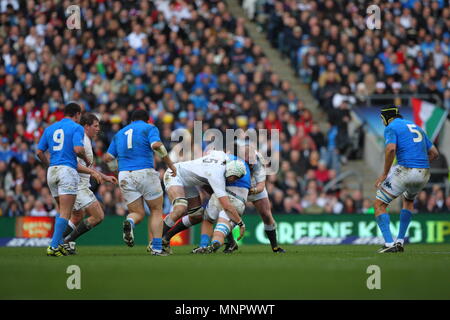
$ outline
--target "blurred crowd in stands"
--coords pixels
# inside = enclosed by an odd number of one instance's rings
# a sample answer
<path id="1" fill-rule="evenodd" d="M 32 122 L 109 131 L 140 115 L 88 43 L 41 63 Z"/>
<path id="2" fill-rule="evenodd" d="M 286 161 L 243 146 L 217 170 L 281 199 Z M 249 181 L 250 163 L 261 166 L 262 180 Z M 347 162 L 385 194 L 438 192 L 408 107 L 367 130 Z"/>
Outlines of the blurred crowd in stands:
<path id="1" fill-rule="evenodd" d="M 223 132 L 227 129 L 279 129 L 280 143 L 271 151 L 280 155 L 280 169 L 276 175 L 268 176 L 267 186 L 274 213 L 373 213 L 372 200 L 363 198 L 362 192 L 343 185 L 328 184 L 342 171 L 342 165 L 354 150 L 346 128 L 350 120 L 349 105 L 342 96 L 336 108 L 332 106 L 332 93 L 339 91 L 345 96 L 353 93 L 359 81 L 371 75 L 374 67 L 360 51 L 369 52 L 371 36 L 356 27 L 357 14 L 348 19 L 340 18 L 334 1 L 319 2 L 311 1 L 263 1 L 259 7 L 267 17 L 268 37 L 284 54 L 294 52 L 292 62 L 303 80 L 312 84 L 313 92 L 326 109 L 334 110 L 326 127 L 319 125 L 308 108 L 292 89 L 290 83 L 282 80 L 273 72 L 271 63 L 246 32 L 243 19 L 233 17 L 223 1 L 184 1 L 180 0 L 130 1 L 81 0 L 81 30 L 67 29 L 65 11 L 72 3 L 68 1 L 1 0 L 0 8 L 0 214 L 4 216 L 33 215 L 56 215 L 56 209 L 46 183 L 46 172 L 35 157 L 36 147 L 44 128 L 62 118 L 64 104 L 70 101 L 80 102 L 84 110 L 95 113 L 100 120 L 101 134 L 93 143 L 96 167 L 108 174 L 108 168 L 100 161 L 114 134 L 128 123 L 130 113 L 137 108 L 149 110 L 151 122 L 158 126 L 164 143 L 170 150 L 175 144 L 170 135 L 177 129 L 192 131 L 195 120 L 202 121 L 202 129 L 217 128 Z M 128 210 L 118 187 L 110 184 L 97 185 L 92 181 L 92 186 L 107 215 L 125 215 Z M 446 205 L 450 211 L 450 198 L 438 189 L 420 195 L 417 209 L 422 212 L 438 212 Z M 448 53 L 441 64 L 425 73 L 418 67 L 417 87 L 426 78 L 425 87 L 442 74 L 442 66 L 448 66 Z M 433 23 L 437 29 L 445 10 L 436 18 L 433 9 L 429 15 L 433 21 L 424 14 L 426 25 Z M 444 31 L 446 19 L 440 34 L 444 53 L 449 51 Z M 370 49 L 376 53 L 387 44 L 374 42 Z M 342 43 L 341 28 L 347 28 L 347 42 Z M 289 41 L 296 37 L 300 39 L 293 52 Z M 157 158 L 156 165 L 162 176 L 164 168 Z M 322 44 L 310 52 L 310 42 Z M 417 59 L 404 56 L 406 65 L 409 58 L 416 65 Z M 300 13 L 293 4 L 305 6 Z M 387 59 L 393 59 L 393 52 L 387 52 Z M 165 212 L 171 205 L 165 198 Z M 383 77 L 388 87 L 391 78 Z M 393 70 L 394 82 L 400 81 Z M 351 2 L 347 5 L 343 10 L 352 9 Z M 339 55 L 345 47 L 351 51 Z M 280 41 L 278 35 L 288 32 Z M 269 142 L 259 147 L 268 149 Z M 290 28 L 297 36 L 289 36 Z M 422 57 L 426 67 L 429 60 Z M 405 72 L 413 72 L 408 65 Z M 391 17 L 393 23 L 397 23 L 397 18 Z M 386 61 L 380 58 L 381 66 Z"/>
<path id="2" fill-rule="evenodd" d="M 353 0 L 340 1 L 326 0 L 242 0 L 243 5 L 251 19 L 259 24 L 273 46 L 279 49 L 281 54 L 288 59 L 302 81 L 311 85 L 312 92 L 326 110 L 331 113 L 343 108 L 367 104 L 368 97 L 374 94 L 392 94 L 394 98 L 381 97 L 372 101 L 374 105 L 395 104 L 399 105 L 408 101 L 396 96 L 403 94 L 419 94 L 428 95 L 427 100 L 438 104 L 450 110 L 450 8 L 446 0 L 400 0 L 396 1 L 366 0 L 357 1 Z M 367 24 L 369 15 L 366 8 L 376 4 L 380 10 L 380 28 L 371 30 Z"/>

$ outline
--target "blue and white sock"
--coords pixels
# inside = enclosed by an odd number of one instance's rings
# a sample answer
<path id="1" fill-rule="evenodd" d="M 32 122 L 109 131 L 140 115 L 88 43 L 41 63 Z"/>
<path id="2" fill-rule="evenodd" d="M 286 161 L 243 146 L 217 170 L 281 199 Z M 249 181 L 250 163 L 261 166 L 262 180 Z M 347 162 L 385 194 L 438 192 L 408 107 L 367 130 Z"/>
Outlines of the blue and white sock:
<path id="1" fill-rule="evenodd" d="M 63 235 L 64 231 L 65 231 L 68 224 L 68 220 L 64 218 L 59 217 L 55 217 L 55 222 L 54 231 L 51 243 L 51 247 L 56 249 L 61 242 Z"/>
<path id="2" fill-rule="evenodd" d="M 130 222 L 132 229 L 136 228 L 135 227 L 135 223 L 133 219 L 131 218 L 127 218 L 126 220 Z"/>
<path id="3" fill-rule="evenodd" d="M 400 224 L 399 231 L 397 239 L 397 241 L 403 244 L 406 233 L 409 225 L 411 221 L 412 215 L 411 211 L 410 211 L 406 209 L 402 209 L 400 212 Z"/>
<path id="4" fill-rule="evenodd" d="M 394 242 L 390 229 L 390 218 L 388 214 L 384 213 L 380 215 L 375 218 L 384 238 L 386 246 L 391 246 L 395 243 Z"/>
<path id="5" fill-rule="evenodd" d="M 153 238 L 152 243 L 152 248 L 154 251 L 161 252 L 162 250 L 162 238 Z"/>
<path id="6" fill-rule="evenodd" d="M 210 236 L 206 234 L 201 234 L 200 245 L 200 247 L 207 247 L 209 245 L 210 241 Z"/>

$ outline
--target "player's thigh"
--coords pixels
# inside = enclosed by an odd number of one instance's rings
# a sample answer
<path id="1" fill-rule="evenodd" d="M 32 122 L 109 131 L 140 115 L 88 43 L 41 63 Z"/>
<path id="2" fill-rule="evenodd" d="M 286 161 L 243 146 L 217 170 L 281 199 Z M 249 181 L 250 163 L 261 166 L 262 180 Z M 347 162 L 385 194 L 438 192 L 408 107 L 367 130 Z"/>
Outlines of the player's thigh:
<path id="1" fill-rule="evenodd" d="M 150 201 L 155 200 L 162 197 L 163 191 L 159 177 L 159 173 L 155 170 L 151 168 L 152 169 L 147 169 L 141 170 L 134 172 L 135 178 L 136 183 L 138 191 L 142 194 L 145 201 Z"/>
<path id="2" fill-rule="evenodd" d="M 76 195 L 78 191 L 79 176 L 76 170 L 70 167 L 64 166 L 53 166 L 48 169 L 47 175 L 47 179 L 51 194 L 55 199 L 61 195 Z"/>
<path id="3" fill-rule="evenodd" d="M 204 212 L 204 219 L 209 221 L 210 223 L 214 223 L 218 220 L 219 214 L 222 209 L 222 207 L 216 195 L 214 193 L 210 198 Z"/>
<path id="4" fill-rule="evenodd" d="M 103 209 L 100 204 L 99 201 L 94 201 L 94 202 L 89 205 L 89 206 L 85 208 L 85 210 L 90 216 L 89 220 L 95 220 L 96 223 L 99 223 L 104 220 L 104 213 Z"/>
<path id="5" fill-rule="evenodd" d="M 119 180 L 119 187 L 121 191 L 127 205 L 127 206 L 140 199 L 140 202 L 142 202 L 142 194 L 138 188 L 135 177 L 134 176 L 132 171 L 120 171 L 118 176 Z"/>
<path id="6" fill-rule="evenodd" d="M 79 176 L 76 170 L 72 168 L 64 166 L 60 166 L 57 174 L 59 178 L 57 189 L 59 200 L 60 208 L 60 215 L 65 218 L 70 218 L 76 199 L 77 191 L 78 193 Z"/>
<path id="7" fill-rule="evenodd" d="M 130 213 L 134 213 L 139 215 L 141 216 L 145 216 L 145 211 L 143 199 L 144 198 L 140 197 L 139 198 L 127 204 L 127 207 Z"/>
<path id="8" fill-rule="evenodd" d="M 408 173 L 405 179 L 405 185 L 406 189 L 403 194 L 403 195 L 406 200 L 413 201 L 418 193 L 425 187 L 429 180 L 430 176 L 430 170 L 425 168 L 412 168 L 408 170 Z"/>
<path id="9" fill-rule="evenodd" d="M 396 198 L 406 190 L 405 184 L 406 180 L 405 181 L 406 175 L 405 168 L 401 166 L 397 165 L 392 167 L 387 177 L 381 184 L 377 192 L 376 199 L 388 204 Z"/>
<path id="10" fill-rule="evenodd" d="M 76 198 L 76 195 L 70 194 L 63 194 L 59 195 L 59 212 L 61 217 L 66 219 L 70 219 L 70 218 Z"/>
<path id="11" fill-rule="evenodd" d="M 76 200 L 74 206 L 74 211 L 82 210 L 83 209 L 87 208 L 97 201 L 97 199 L 92 191 L 88 188 L 84 188 L 80 190 L 78 190 Z"/>
<path id="12" fill-rule="evenodd" d="M 151 215 L 153 216 L 157 215 L 158 216 L 162 216 L 163 206 L 163 196 L 158 197 L 158 198 L 150 200 L 145 200 L 150 210 Z"/>

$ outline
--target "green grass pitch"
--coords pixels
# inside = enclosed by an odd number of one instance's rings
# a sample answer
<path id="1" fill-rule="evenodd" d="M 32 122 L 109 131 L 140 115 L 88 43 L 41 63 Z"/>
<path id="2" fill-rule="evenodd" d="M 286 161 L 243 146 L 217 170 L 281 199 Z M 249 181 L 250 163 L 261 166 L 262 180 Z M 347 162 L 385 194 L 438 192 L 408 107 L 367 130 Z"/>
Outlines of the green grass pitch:
<path id="1" fill-rule="evenodd" d="M 415 299 L 450 299 L 450 245 L 407 245 L 405 253 L 377 255 L 378 246 L 285 246 L 288 252 L 284 254 L 273 254 L 268 246 L 247 246 L 240 247 L 238 252 L 228 255 L 221 252 L 209 255 L 194 255 L 189 253 L 193 246 L 174 247 L 174 255 L 166 257 L 154 257 L 146 253 L 144 245 L 131 248 L 125 246 L 111 247 L 78 246 L 78 255 L 58 258 L 45 256 L 45 248 L 0 248 L 0 299 L 224 299 Z M 69 265 L 78 265 L 81 270 L 81 290 L 69 290 L 65 284 L 69 275 L 66 271 Z M 381 270 L 381 289 L 369 290 L 366 285 L 369 275 L 366 268 L 371 265 L 378 265 Z"/>

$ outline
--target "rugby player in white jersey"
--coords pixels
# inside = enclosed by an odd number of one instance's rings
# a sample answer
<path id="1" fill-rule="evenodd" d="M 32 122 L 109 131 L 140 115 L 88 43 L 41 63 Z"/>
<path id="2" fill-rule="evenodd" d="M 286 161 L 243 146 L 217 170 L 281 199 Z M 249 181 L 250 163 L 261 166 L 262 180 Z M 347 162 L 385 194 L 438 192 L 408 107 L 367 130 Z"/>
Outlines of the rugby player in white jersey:
<path id="1" fill-rule="evenodd" d="M 251 173 L 251 187 L 248 196 L 247 201 L 252 202 L 263 221 L 265 232 L 269 240 L 274 253 L 285 253 L 285 250 L 278 246 L 276 231 L 276 223 L 273 217 L 267 191 L 265 186 L 266 176 L 265 162 L 261 154 L 256 151 L 254 147 L 247 144 L 243 146 L 238 144 L 237 146 L 238 154 L 243 153 L 243 157 L 250 167 Z M 230 253 L 238 249 L 238 246 L 231 232 L 227 237 L 227 242 L 224 251 L 226 253 Z M 243 148 L 243 150 L 239 150 L 239 148 Z"/>
<path id="2" fill-rule="evenodd" d="M 75 254 L 75 240 L 102 222 L 104 218 L 104 212 L 99 202 L 90 188 L 90 179 L 91 175 L 86 173 L 79 173 L 80 181 L 78 188 L 77 195 L 72 214 L 67 227 L 64 233 L 64 248 L 71 254 Z M 94 158 L 91 140 L 97 136 L 100 130 L 99 120 L 93 113 L 86 113 L 81 117 L 80 124 L 84 129 L 84 145 L 85 153 L 89 161 L 93 164 Z M 107 176 L 97 171 L 96 174 L 100 175 L 102 181 L 117 184 L 117 179 L 112 176 Z M 76 158 L 79 164 L 86 166 L 85 161 L 80 158 Z M 86 219 L 82 220 L 86 214 L 90 216 Z"/>
<path id="3" fill-rule="evenodd" d="M 211 151 L 206 156 L 190 161 L 176 163 L 177 176 L 173 177 L 169 168 L 165 173 L 164 178 L 164 183 L 166 191 L 173 206 L 173 210 L 164 218 L 163 239 L 163 243 L 166 250 L 170 252 L 169 243 L 165 236 L 169 230 L 173 227 L 178 219 L 182 218 L 181 222 L 188 228 L 192 225 L 191 219 L 197 217 L 202 220 L 204 210 L 201 206 L 201 200 L 198 188 L 204 186 L 208 186 L 212 189 L 224 211 L 231 221 L 240 227 L 240 235 L 239 239 L 243 237 L 245 230 L 245 226 L 238 212 L 230 201 L 226 187 L 226 183 L 232 183 L 246 174 L 245 164 L 241 161 L 235 160 L 230 160 L 226 153 L 219 151 Z"/>

